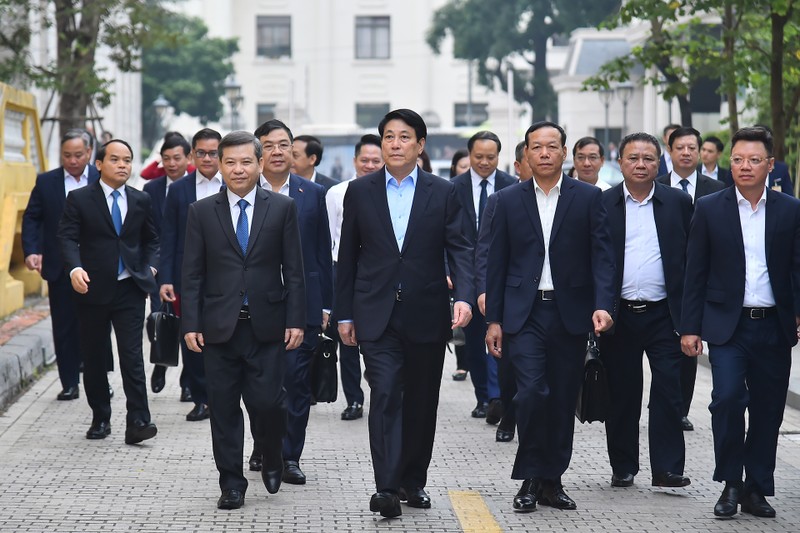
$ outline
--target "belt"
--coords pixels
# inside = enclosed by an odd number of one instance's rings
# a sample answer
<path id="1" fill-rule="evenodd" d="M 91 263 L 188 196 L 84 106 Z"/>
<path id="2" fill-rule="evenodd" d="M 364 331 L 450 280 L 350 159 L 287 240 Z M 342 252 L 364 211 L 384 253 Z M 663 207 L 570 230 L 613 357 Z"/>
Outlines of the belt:
<path id="1" fill-rule="evenodd" d="M 742 314 L 746 317 L 753 320 L 757 320 L 764 319 L 773 315 L 776 313 L 776 307 L 743 307 Z"/>
<path id="2" fill-rule="evenodd" d="M 551 301 L 555 300 L 555 291 L 551 290 L 538 290 L 536 294 L 536 299 L 543 301 Z"/>
<path id="3" fill-rule="evenodd" d="M 251 317 L 248 306 L 242 306 L 241 310 L 240 308 L 238 319 L 241 320 L 249 320 Z"/>
<path id="4" fill-rule="evenodd" d="M 620 301 L 623 307 L 636 314 L 643 313 L 656 307 L 658 307 L 667 303 L 667 299 L 663 299 L 658 301 L 641 301 L 620 299 Z"/>

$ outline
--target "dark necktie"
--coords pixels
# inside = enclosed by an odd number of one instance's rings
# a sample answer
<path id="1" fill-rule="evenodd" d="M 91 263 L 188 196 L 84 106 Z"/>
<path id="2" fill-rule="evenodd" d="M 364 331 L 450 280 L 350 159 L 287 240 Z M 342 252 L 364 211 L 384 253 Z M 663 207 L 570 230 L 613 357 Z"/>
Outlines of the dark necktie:
<path id="1" fill-rule="evenodd" d="M 237 203 L 240 209 L 240 213 L 237 221 L 236 232 L 237 240 L 244 256 L 245 254 L 246 256 L 249 238 L 248 221 L 246 210 L 246 207 L 250 204 L 244 199 L 240 199 Z M 248 300 L 246 293 L 242 304 L 247 306 Z"/>
<path id="2" fill-rule="evenodd" d="M 118 202 L 118 200 L 121 194 L 117 189 L 111 192 L 113 198 L 111 210 L 112 221 L 116 232 L 118 236 L 120 235 L 122 226 L 122 220 L 121 211 Z M 122 273 L 124 269 L 124 264 L 120 252 L 118 264 L 118 275 Z"/>
<path id="3" fill-rule="evenodd" d="M 480 228 L 483 213 L 487 200 L 487 189 L 488 181 L 487 179 L 483 179 L 480 184 L 481 190 L 479 198 L 478 213 L 478 228 Z"/>
<path id="4" fill-rule="evenodd" d="M 689 183 L 689 181 L 688 180 L 684 178 L 679 181 L 679 183 L 681 186 L 683 191 L 687 193 L 689 193 L 688 187 Z"/>

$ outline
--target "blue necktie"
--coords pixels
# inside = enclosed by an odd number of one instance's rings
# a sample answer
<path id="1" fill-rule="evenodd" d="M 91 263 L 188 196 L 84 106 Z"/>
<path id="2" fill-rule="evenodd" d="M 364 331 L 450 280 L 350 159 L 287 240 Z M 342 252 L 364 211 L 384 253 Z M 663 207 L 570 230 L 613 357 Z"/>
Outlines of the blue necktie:
<path id="1" fill-rule="evenodd" d="M 488 179 L 482 179 L 480 184 L 481 190 L 479 198 L 478 215 L 478 228 L 480 228 L 483 213 L 487 200 L 487 189 Z"/>
<path id="2" fill-rule="evenodd" d="M 122 220 L 121 211 L 118 202 L 118 200 L 121 194 L 117 189 L 111 192 L 113 198 L 111 210 L 112 221 L 116 232 L 118 236 L 120 235 L 122 226 Z M 120 251 L 118 266 L 118 276 L 124 271 L 124 265 Z"/>
<path id="3" fill-rule="evenodd" d="M 679 181 L 679 183 L 681 186 L 683 191 L 687 193 L 689 193 L 688 187 L 689 183 L 689 181 L 688 180 L 684 178 Z"/>
<path id="4" fill-rule="evenodd" d="M 246 207 L 250 204 L 244 199 L 240 199 L 237 203 L 240 209 L 240 213 L 237 221 L 236 232 L 237 240 L 244 256 L 245 254 L 246 256 L 249 238 L 248 221 L 246 210 Z M 246 293 L 242 304 L 247 306 L 248 300 Z"/>

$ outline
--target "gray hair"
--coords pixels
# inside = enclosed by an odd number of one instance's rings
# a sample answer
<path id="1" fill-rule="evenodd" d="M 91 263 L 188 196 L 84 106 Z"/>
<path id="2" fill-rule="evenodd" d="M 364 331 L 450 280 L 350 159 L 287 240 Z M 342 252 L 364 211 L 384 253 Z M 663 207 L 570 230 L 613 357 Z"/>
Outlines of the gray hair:
<path id="1" fill-rule="evenodd" d="M 218 150 L 219 159 L 222 160 L 224 149 L 228 147 L 243 145 L 252 143 L 255 149 L 255 153 L 256 159 L 261 159 L 263 152 L 262 144 L 256 136 L 246 131 L 236 131 L 226 134 L 219 143 Z"/>
<path id="2" fill-rule="evenodd" d="M 67 142 L 74 139 L 81 139 L 87 149 L 91 149 L 93 145 L 93 139 L 91 135 L 86 130 L 79 128 L 73 128 L 66 131 L 61 140 L 61 147 Z"/>

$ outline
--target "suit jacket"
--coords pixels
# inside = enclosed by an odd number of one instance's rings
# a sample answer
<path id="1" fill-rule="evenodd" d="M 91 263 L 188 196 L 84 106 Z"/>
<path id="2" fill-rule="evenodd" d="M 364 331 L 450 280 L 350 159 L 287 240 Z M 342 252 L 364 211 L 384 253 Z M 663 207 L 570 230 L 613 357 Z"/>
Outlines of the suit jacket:
<path id="1" fill-rule="evenodd" d="M 685 268 L 686 245 L 693 208 L 691 199 L 683 192 L 666 185 L 655 183 L 655 189 L 652 199 L 654 216 L 665 280 L 667 298 L 674 329 L 679 331 Z M 608 223 L 611 234 L 611 241 L 614 248 L 616 269 L 614 284 L 615 298 L 620 299 L 623 278 L 626 232 L 625 198 L 622 182 L 603 193 L 603 202 L 608 212 Z"/>
<path id="2" fill-rule="evenodd" d="M 688 241 L 686 277 L 680 333 L 698 335 L 711 344 L 725 344 L 732 336 L 739 320 L 744 301 L 745 275 L 744 247 L 735 188 L 731 187 L 719 193 L 702 198 L 696 204 Z M 795 316 L 800 316 L 800 201 L 787 195 L 768 189 L 766 199 L 765 242 L 767 268 L 780 322 L 787 342 L 792 346 L 797 344 Z M 730 228 L 720 233 L 719 227 Z"/>
<path id="3" fill-rule="evenodd" d="M 602 201 L 602 191 L 598 188 L 575 179 L 563 178 L 558 202 L 553 221 L 549 246 L 550 265 L 558 309 L 564 325 L 569 332 L 576 335 L 587 333 L 593 329 L 591 317 L 595 310 L 602 309 L 614 314 L 614 296 L 613 283 L 615 272 L 613 253 L 607 221 L 607 213 Z M 497 203 L 492 222 L 486 277 L 486 321 L 501 323 L 504 331 L 513 334 L 519 332 L 536 304 L 536 295 L 544 264 L 545 252 L 543 232 L 532 180 L 505 188 L 496 193 Z"/>
<path id="4" fill-rule="evenodd" d="M 335 185 L 340 182 L 318 172 L 316 174 L 316 179 L 315 183 L 323 187 L 325 192 Z"/>
<path id="5" fill-rule="evenodd" d="M 159 253 L 158 237 L 153 224 L 150 195 L 126 185 L 127 211 L 120 234 L 116 233 L 104 192 L 98 180 L 83 188 L 71 192 L 67 198 L 58 233 L 65 269 L 67 274 L 77 267 L 83 267 L 90 279 L 89 290 L 85 295 L 75 293 L 80 303 L 102 305 L 110 303 L 115 293 L 118 274 L 118 263 L 120 255 L 126 268 L 139 288 L 149 295 L 158 288 L 150 267 L 158 269 Z"/>
<path id="6" fill-rule="evenodd" d="M 773 172 L 770 172 L 767 185 L 769 188 L 778 187 L 780 191 L 791 196 L 794 196 L 794 189 L 793 182 L 790 176 L 788 166 L 785 162 L 775 160 Z"/>
<path id="7" fill-rule="evenodd" d="M 697 175 L 696 187 L 694 201 L 704 196 L 725 189 L 727 184 L 699 173 Z M 666 185 L 671 188 L 670 173 L 656 177 L 656 182 Z"/>
<path id="8" fill-rule="evenodd" d="M 144 185 L 143 190 L 150 195 L 152 208 L 153 220 L 156 232 L 160 234 L 165 206 L 167 191 L 166 176 L 163 176 L 149 181 Z"/>
<path id="9" fill-rule="evenodd" d="M 283 342 L 286 328 L 305 328 L 305 292 L 300 234 L 295 203 L 289 198 L 257 187 L 246 256 L 242 254 L 232 221 L 226 190 L 189 205 L 182 274 L 182 332 L 203 332 L 205 342 L 217 344 L 228 341 L 233 335 L 245 294 L 247 294 L 254 334 L 260 342 Z"/>
<path id="10" fill-rule="evenodd" d="M 185 244 L 186 228 L 189 206 L 197 200 L 196 193 L 196 170 L 172 183 L 169 188 L 169 193 L 164 201 L 163 216 L 161 220 L 160 239 L 161 250 L 160 259 L 161 267 L 157 275 L 159 284 L 172 284 L 176 293 L 181 294 L 181 278 Z M 145 185 L 145 191 L 148 186 L 158 180 L 154 180 Z"/>
<path id="11" fill-rule="evenodd" d="M 372 341 L 382 337 L 396 303 L 396 289 L 402 288 L 403 323 L 408 327 L 406 334 L 417 343 L 444 342 L 450 335 L 449 293 L 446 280 L 445 257 L 448 263 L 456 300 L 474 303 L 473 250 L 462 231 L 462 211 L 454 187 L 449 181 L 419 169 L 412 206 L 402 249 L 398 249 L 390 217 L 386 189 L 386 167 L 376 172 L 351 181 L 344 199 L 344 214 L 337 267 L 337 315 L 341 320 L 354 319 L 358 340 Z"/>
<path id="12" fill-rule="evenodd" d="M 461 203 L 464 216 L 462 225 L 464 234 L 473 246 L 477 243 L 478 237 L 478 229 L 475 223 L 477 219 L 477 206 L 475 206 L 472 191 L 471 171 L 468 171 L 451 179 L 456 189 L 458 198 Z M 495 192 L 496 192 L 508 186 L 515 184 L 518 180 L 504 172 L 497 170 L 495 176 Z"/>
<path id="13" fill-rule="evenodd" d="M 60 167 L 38 175 L 23 216 L 22 223 L 21 237 L 24 256 L 35 254 L 42 254 L 42 265 L 41 274 L 42 278 L 48 281 L 56 281 L 64 272 L 64 266 L 60 246 L 57 235 L 58 227 L 64 208 L 66 200 L 64 184 L 64 167 Z M 88 164 L 88 184 L 95 182 L 99 179 L 99 173 L 96 167 Z"/>
<path id="14" fill-rule="evenodd" d="M 659 168 L 658 172 L 659 176 L 670 173 L 669 167 L 668 169 L 666 161 L 664 154 L 662 153 L 660 157 L 659 164 Z"/>
<path id="15" fill-rule="evenodd" d="M 724 168 L 718 165 L 717 166 L 717 180 L 725 184 L 725 186 L 729 186 L 733 185 L 732 175 L 730 169 Z M 697 167 L 698 176 L 699 174 L 705 175 L 705 168 L 701 162 Z"/>

